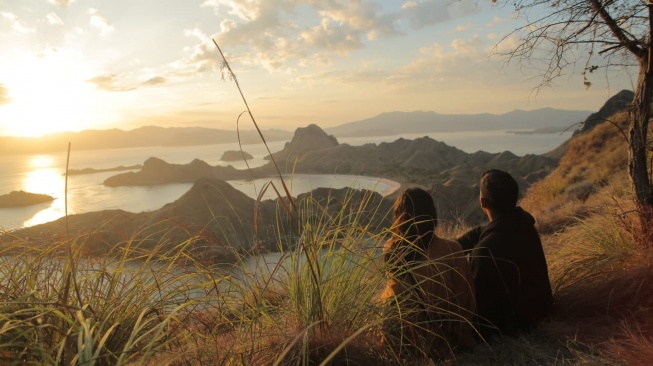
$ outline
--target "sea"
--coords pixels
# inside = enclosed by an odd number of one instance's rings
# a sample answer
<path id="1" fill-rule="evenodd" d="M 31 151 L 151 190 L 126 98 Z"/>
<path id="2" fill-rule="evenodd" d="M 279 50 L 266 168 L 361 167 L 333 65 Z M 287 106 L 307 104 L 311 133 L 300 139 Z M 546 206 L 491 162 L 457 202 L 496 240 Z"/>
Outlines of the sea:
<path id="1" fill-rule="evenodd" d="M 50 202 L 17 208 L 0 208 L 0 231 L 9 231 L 52 221 L 67 215 L 113 209 L 120 209 L 134 213 L 155 210 L 177 199 L 190 189 L 192 183 L 182 183 L 137 187 L 106 187 L 102 182 L 109 177 L 126 171 L 117 171 L 65 176 L 66 164 L 71 169 L 107 169 L 141 164 L 150 157 L 156 157 L 173 164 L 186 164 L 195 159 L 200 159 L 211 165 L 231 165 L 238 169 L 261 166 L 269 162 L 263 158 L 270 154 L 282 150 L 286 141 L 268 142 L 267 148 L 263 143 L 242 145 L 242 149 L 253 156 L 251 160 L 227 162 L 220 160 L 224 151 L 241 149 L 237 143 L 175 147 L 148 147 L 76 151 L 72 145 L 69 157 L 65 146 L 60 152 L 44 154 L 28 154 L 0 156 L 0 195 L 21 190 L 26 192 L 48 194 L 56 199 Z M 571 136 L 571 132 L 540 134 L 518 134 L 499 130 L 487 131 L 406 134 L 389 136 L 339 138 L 338 142 L 356 146 L 371 143 L 391 142 L 400 138 L 411 139 L 427 136 L 469 153 L 481 150 L 492 153 L 508 151 L 521 156 L 528 154 L 543 154 L 557 147 Z M 327 175 L 297 174 L 285 177 L 293 196 L 321 187 L 342 188 L 347 187 L 372 189 L 384 194 L 389 194 L 398 188 L 398 184 L 383 177 L 369 177 L 331 174 Z M 227 181 L 233 186 L 253 198 L 258 197 L 265 183 L 276 178 L 272 177 L 264 179 L 238 180 Z M 268 189 L 261 199 L 276 199 L 275 193 Z"/>

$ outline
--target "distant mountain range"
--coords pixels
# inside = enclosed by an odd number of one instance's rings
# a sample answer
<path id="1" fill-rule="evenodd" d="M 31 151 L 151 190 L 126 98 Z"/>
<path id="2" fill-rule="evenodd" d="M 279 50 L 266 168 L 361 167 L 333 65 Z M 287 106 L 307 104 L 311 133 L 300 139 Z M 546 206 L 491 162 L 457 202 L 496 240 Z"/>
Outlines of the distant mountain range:
<path id="1" fill-rule="evenodd" d="M 564 110 L 549 108 L 544 108 L 530 111 L 517 110 L 500 115 L 490 114 L 441 114 L 434 112 L 417 111 L 413 112 L 394 112 L 384 113 L 374 117 L 358 121 L 348 123 L 335 127 L 323 129 L 328 133 L 337 137 L 356 136 L 374 136 L 393 135 L 403 133 L 449 132 L 462 131 L 557 129 L 571 128 L 575 125 L 580 125 L 591 113 L 590 111 Z"/>
<path id="2" fill-rule="evenodd" d="M 238 142 L 238 131 L 197 127 L 177 127 L 167 128 L 155 126 L 145 126 L 127 131 L 118 129 L 102 130 L 86 130 L 79 132 L 65 132 L 47 135 L 39 138 L 17 137 L 0 137 L 0 154 L 29 153 L 39 153 L 66 150 L 69 142 L 75 150 L 85 150 L 142 147 L 161 146 L 192 146 Z M 292 132 L 270 129 L 264 132 L 267 141 L 289 140 L 292 136 Z M 241 131 L 240 135 L 241 143 L 246 144 L 261 142 L 258 132 L 253 130 Z"/>
<path id="3" fill-rule="evenodd" d="M 522 130 L 558 128 L 568 128 L 583 121 L 591 112 L 587 111 L 561 110 L 548 108 L 529 111 L 517 110 L 500 115 L 488 114 L 453 114 L 449 115 L 423 111 L 407 112 L 389 112 L 367 119 L 348 123 L 325 129 L 326 132 L 337 137 L 395 135 L 409 133 L 500 130 Z M 118 129 L 102 130 L 87 130 L 79 132 L 65 132 L 48 135 L 38 138 L 12 137 L 0 137 L 0 154 L 31 153 L 40 153 L 66 150 L 69 142 L 75 150 L 82 150 L 161 146 L 190 146 L 238 142 L 238 135 L 235 130 L 216 129 L 197 127 L 178 127 L 168 128 L 152 126 L 146 126 L 127 131 Z M 275 129 L 262 130 L 266 141 L 290 140 L 294 132 Z M 240 131 L 241 143 L 246 144 L 260 142 L 260 136 L 256 130 Z"/>

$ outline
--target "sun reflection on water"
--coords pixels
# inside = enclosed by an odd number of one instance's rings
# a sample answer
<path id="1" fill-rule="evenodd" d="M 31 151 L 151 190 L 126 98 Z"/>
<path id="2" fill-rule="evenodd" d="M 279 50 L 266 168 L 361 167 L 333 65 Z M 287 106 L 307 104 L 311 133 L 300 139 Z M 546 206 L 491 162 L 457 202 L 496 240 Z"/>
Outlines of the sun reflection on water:
<path id="1" fill-rule="evenodd" d="M 29 159 L 28 164 L 32 169 L 47 168 L 52 168 L 54 165 L 54 157 L 49 155 L 34 155 L 36 156 L 31 156 Z"/>
<path id="2" fill-rule="evenodd" d="M 42 168 L 40 169 L 31 171 L 26 174 L 22 185 L 24 191 L 32 193 L 38 193 L 47 194 L 55 196 L 59 196 L 63 192 L 64 184 L 64 177 L 56 169 L 50 168 Z"/>
<path id="3" fill-rule="evenodd" d="M 55 220 L 64 215 L 65 206 L 64 195 L 65 178 L 62 174 L 59 169 L 55 168 L 55 159 L 51 156 L 43 155 L 39 155 L 31 158 L 28 163 L 32 170 L 27 173 L 21 185 L 24 191 L 32 193 L 46 194 L 55 198 L 51 205 L 46 206 L 24 222 L 23 226 L 31 226 Z"/>

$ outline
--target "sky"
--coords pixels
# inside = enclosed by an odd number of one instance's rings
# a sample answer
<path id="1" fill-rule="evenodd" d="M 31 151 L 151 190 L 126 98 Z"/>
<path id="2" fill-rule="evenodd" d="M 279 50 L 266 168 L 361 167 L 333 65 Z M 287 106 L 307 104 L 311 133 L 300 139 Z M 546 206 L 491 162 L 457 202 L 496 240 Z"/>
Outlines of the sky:
<path id="1" fill-rule="evenodd" d="M 493 47 L 511 47 L 514 39 L 502 39 L 523 22 L 507 7 L 499 6 L 488 0 L 97 0 L 0 0 L 0 136 L 35 136 L 62 131 L 119 128 L 127 131 L 141 126 L 186 127 L 196 126 L 225 129 L 254 129 L 251 119 L 238 117 L 246 108 L 236 85 L 221 68 L 222 60 L 214 40 L 225 54 L 259 127 L 291 130 L 314 123 L 322 127 L 330 127 L 393 111 L 433 111 L 444 114 L 505 113 L 516 109 L 529 110 L 547 107 L 575 110 L 597 111 L 609 97 L 624 88 L 632 89 L 633 79 L 624 74 L 610 81 L 598 76 L 587 90 L 580 75 L 564 75 L 554 85 L 534 94 L 537 73 L 523 67 L 505 65 L 505 59 L 490 55 Z"/>

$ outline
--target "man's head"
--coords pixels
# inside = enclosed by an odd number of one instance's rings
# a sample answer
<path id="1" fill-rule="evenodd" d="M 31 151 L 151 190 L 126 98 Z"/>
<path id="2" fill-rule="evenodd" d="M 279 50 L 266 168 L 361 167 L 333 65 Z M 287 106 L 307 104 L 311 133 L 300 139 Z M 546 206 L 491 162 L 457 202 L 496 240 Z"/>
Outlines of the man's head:
<path id="1" fill-rule="evenodd" d="M 508 212 L 516 207 L 519 194 L 519 189 L 517 183 L 509 173 L 499 170 L 494 169 L 486 171 L 482 174 L 480 186 L 481 206 L 491 211 L 496 214 L 500 214 Z"/>

